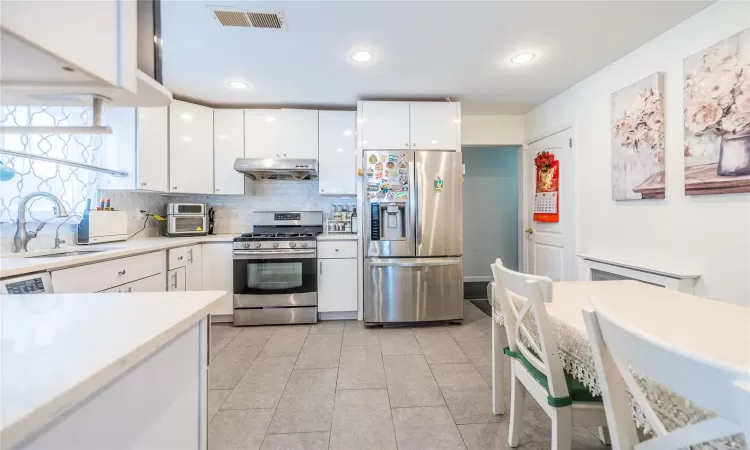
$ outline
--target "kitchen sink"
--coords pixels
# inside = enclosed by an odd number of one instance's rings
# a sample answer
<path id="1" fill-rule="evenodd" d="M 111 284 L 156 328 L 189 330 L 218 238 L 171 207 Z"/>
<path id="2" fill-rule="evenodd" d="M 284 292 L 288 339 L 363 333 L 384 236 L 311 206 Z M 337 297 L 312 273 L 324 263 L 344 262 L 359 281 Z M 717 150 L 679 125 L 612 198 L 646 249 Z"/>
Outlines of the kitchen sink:
<path id="1" fill-rule="evenodd" d="M 83 255 L 101 252 L 106 251 L 102 249 L 103 250 L 88 250 L 74 251 L 54 253 L 44 254 L 31 256 L 27 256 L 27 258 L 42 258 L 65 257 Z"/>

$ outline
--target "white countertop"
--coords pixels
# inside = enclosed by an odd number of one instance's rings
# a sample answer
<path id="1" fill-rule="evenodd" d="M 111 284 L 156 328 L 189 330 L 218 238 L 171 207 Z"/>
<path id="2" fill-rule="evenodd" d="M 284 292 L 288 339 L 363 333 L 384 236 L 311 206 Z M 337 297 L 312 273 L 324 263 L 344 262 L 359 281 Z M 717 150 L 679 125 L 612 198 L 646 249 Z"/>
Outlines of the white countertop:
<path id="1" fill-rule="evenodd" d="M 0 353 L 2 357 L 0 368 L 0 440 L 5 448 L 10 448 L 44 427 L 153 353 L 211 312 L 225 293 L 221 291 L 173 292 L 111 294 L 49 294 L 0 296 Z"/>
<path id="2" fill-rule="evenodd" d="M 92 245 L 73 245 L 64 247 L 58 250 L 43 250 L 21 254 L 0 254 L 0 278 L 15 276 L 31 273 L 60 269 L 79 265 L 95 263 L 101 261 L 152 252 L 172 248 L 195 244 L 217 242 L 230 242 L 239 234 L 221 234 L 191 237 L 158 237 Z M 30 258 L 26 256 L 59 252 L 82 251 L 104 249 L 104 251 L 81 255 L 62 257 L 40 258 Z"/>
<path id="3" fill-rule="evenodd" d="M 355 240 L 355 242 L 358 238 L 358 234 L 346 233 L 322 233 L 317 236 L 317 241 L 326 241 Z"/>

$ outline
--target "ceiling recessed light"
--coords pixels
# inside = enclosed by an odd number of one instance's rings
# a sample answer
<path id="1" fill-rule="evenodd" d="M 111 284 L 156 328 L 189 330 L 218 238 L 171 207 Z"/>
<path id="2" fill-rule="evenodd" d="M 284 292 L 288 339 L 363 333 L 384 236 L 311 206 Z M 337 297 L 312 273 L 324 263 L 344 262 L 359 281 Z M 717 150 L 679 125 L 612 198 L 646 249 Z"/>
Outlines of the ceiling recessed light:
<path id="1" fill-rule="evenodd" d="M 250 86 L 245 82 L 241 81 L 231 81 L 228 83 L 230 87 L 237 89 L 246 89 Z"/>
<path id="2" fill-rule="evenodd" d="M 218 134 L 217 137 L 219 140 L 226 140 L 228 137 L 228 135 L 224 134 Z"/>
<path id="3" fill-rule="evenodd" d="M 188 113 L 181 113 L 180 116 L 183 120 L 188 121 L 192 120 L 192 115 Z"/>
<path id="4" fill-rule="evenodd" d="M 456 124 L 460 124 L 461 123 L 461 119 L 455 119 L 452 121 Z"/>
<path id="5" fill-rule="evenodd" d="M 354 61 L 362 63 L 370 62 L 373 58 L 373 54 L 371 52 L 365 51 L 358 51 L 353 53 L 351 57 Z"/>
<path id="6" fill-rule="evenodd" d="M 183 136 L 183 138 L 182 138 L 184 142 L 192 142 L 192 138 L 189 136 Z"/>
<path id="7" fill-rule="evenodd" d="M 353 134 L 352 130 L 350 130 L 348 129 L 343 132 L 344 137 L 345 136 L 349 136 Z"/>
<path id="8" fill-rule="evenodd" d="M 276 120 L 276 118 L 272 116 L 268 116 L 265 118 L 266 122 L 272 122 Z"/>
<path id="9" fill-rule="evenodd" d="M 535 59 L 536 55 L 532 52 L 524 52 L 513 55 L 509 61 L 514 64 L 524 64 L 529 62 Z"/>

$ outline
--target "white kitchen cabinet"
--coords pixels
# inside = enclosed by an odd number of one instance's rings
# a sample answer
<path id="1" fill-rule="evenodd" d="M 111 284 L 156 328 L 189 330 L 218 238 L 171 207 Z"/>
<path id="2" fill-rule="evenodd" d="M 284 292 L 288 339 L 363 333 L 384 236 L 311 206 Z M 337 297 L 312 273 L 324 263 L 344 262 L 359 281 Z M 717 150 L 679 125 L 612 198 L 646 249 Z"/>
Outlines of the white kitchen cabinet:
<path id="1" fill-rule="evenodd" d="M 137 189 L 162 192 L 169 192 L 168 178 L 169 174 L 169 140 L 168 136 L 169 116 L 168 107 L 158 107 L 154 108 L 137 108 L 137 144 L 136 151 L 137 163 L 136 172 Z"/>
<path id="2" fill-rule="evenodd" d="M 124 0 L 97 2 L 67 1 L 36 2 L 32 1 L 5 1 L 2 5 L 2 20 L 0 26 L 3 49 L 0 64 L 3 68 L 3 80 L 12 81 L 18 91 L 25 85 L 36 85 L 37 90 L 50 94 L 58 92 L 63 93 L 65 85 L 73 89 L 80 87 L 94 87 L 89 92 L 94 92 L 103 87 L 116 87 L 135 93 L 137 89 L 137 2 Z"/>
<path id="3" fill-rule="evenodd" d="M 223 195 L 234 194 L 244 194 L 244 175 L 234 170 L 234 163 L 237 158 L 244 158 L 245 153 L 244 118 L 244 111 L 240 109 L 214 109 L 214 193 Z"/>
<path id="4" fill-rule="evenodd" d="M 185 267 L 186 285 L 186 290 L 191 291 L 199 291 L 203 290 L 203 280 L 202 257 L 202 244 L 194 245 L 187 248 L 188 259 Z"/>
<path id="5" fill-rule="evenodd" d="M 180 267 L 178 268 L 172 269 L 167 272 L 167 291 L 186 291 L 186 267 Z"/>
<path id="6" fill-rule="evenodd" d="M 233 315 L 233 292 L 234 288 L 233 279 L 233 261 L 232 257 L 233 245 L 230 241 L 225 243 L 213 243 L 203 244 L 202 252 L 203 282 L 203 290 L 208 291 L 225 291 L 226 293 L 222 299 L 219 307 L 211 313 L 214 315 Z"/>
<path id="7" fill-rule="evenodd" d="M 102 292 L 110 293 L 114 292 L 119 293 L 146 292 L 166 292 L 166 281 L 164 273 L 160 273 L 139 280 L 116 287 L 105 290 Z"/>
<path id="8" fill-rule="evenodd" d="M 358 300 L 357 295 L 357 258 L 350 258 L 348 259 L 318 259 L 318 310 L 320 313 L 331 312 L 342 312 L 357 311 Z"/>
<path id="9" fill-rule="evenodd" d="M 458 141 L 460 125 L 460 115 L 458 103 L 448 102 L 410 102 L 410 114 L 409 118 L 411 150 L 427 150 L 431 149 L 442 150 L 456 150 L 460 148 L 460 142 Z"/>
<path id="10" fill-rule="evenodd" d="M 366 101 L 361 103 L 362 107 L 362 146 L 363 150 L 406 149 L 411 148 L 409 126 L 409 102 L 387 101 Z"/>
<path id="11" fill-rule="evenodd" d="M 214 179 L 213 160 L 213 109 L 199 105 L 181 101 L 174 101 L 169 108 L 169 142 L 170 168 L 169 172 L 170 186 L 170 192 L 177 193 L 213 194 Z"/>
<path id="12" fill-rule="evenodd" d="M 102 146 L 99 151 L 100 159 L 99 164 L 105 167 L 128 172 L 128 177 L 116 177 L 108 175 L 100 175 L 98 183 L 101 189 L 141 190 L 163 192 L 168 192 L 168 155 L 169 151 L 168 132 L 168 107 L 156 107 L 152 108 L 107 108 L 103 120 L 114 130 L 111 135 L 102 140 Z"/>
<path id="13" fill-rule="evenodd" d="M 55 293 L 87 293 L 100 292 L 158 274 L 162 276 L 166 270 L 166 256 L 164 251 L 150 253 L 64 269 L 52 271 L 51 278 Z"/>
<path id="14" fill-rule="evenodd" d="M 318 159 L 318 110 L 290 109 L 281 109 L 281 128 L 282 132 L 281 141 L 281 157 L 293 159 Z"/>
<path id="15" fill-rule="evenodd" d="M 356 195 L 355 181 L 356 161 L 356 139 L 354 131 L 356 127 L 356 113 L 352 111 L 319 111 L 318 155 L 319 165 L 319 193 L 325 195 Z"/>
<path id="16" fill-rule="evenodd" d="M 282 154 L 281 123 L 281 110 L 248 109 L 244 111 L 244 115 L 245 127 L 244 131 L 245 147 L 244 152 L 245 158 L 280 158 Z"/>
<path id="17" fill-rule="evenodd" d="M 168 250 L 168 268 L 170 273 L 170 277 L 167 282 L 168 284 L 174 284 L 176 280 L 172 270 L 183 269 L 183 278 L 182 284 L 185 288 L 180 290 L 197 291 L 203 290 L 202 251 L 202 244 L 175 248 Z"/>

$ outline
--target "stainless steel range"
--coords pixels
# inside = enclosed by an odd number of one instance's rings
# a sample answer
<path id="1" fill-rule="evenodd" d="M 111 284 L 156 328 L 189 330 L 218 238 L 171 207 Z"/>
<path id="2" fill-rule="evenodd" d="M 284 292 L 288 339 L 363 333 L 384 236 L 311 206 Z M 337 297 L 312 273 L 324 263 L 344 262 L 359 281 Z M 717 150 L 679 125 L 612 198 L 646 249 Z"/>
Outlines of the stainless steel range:
<path id="1" fill-rule="evenodd" d="M 251 216 L 253 231 L 234 239 L 233 247 L 234 287 L 234 326 L 251 325 L 317 323 L 317 259 L 316 236 L 323 231 L 323 216 L 321 211 L 309 212 L 254 212 Z"/>

